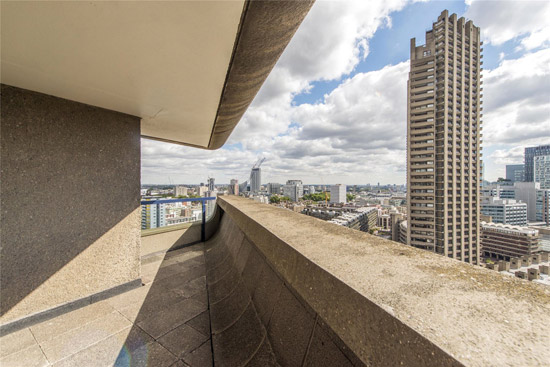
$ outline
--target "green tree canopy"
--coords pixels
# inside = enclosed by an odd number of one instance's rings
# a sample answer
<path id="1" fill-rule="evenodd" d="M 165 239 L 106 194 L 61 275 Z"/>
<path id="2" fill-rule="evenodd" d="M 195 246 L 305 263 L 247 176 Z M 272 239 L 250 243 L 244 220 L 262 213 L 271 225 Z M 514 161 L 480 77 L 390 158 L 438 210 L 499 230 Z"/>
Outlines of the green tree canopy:
<path id="1" fill-rule="evenodd" d="M 321 192 L 319 193 L 307 194 L 303 196 L 302 200 L 309 200 L 318 202 L 319 201 L 325 201 L 325 193 L 326 195 L 327 200 L 330 200 L 330 193 Z"/>

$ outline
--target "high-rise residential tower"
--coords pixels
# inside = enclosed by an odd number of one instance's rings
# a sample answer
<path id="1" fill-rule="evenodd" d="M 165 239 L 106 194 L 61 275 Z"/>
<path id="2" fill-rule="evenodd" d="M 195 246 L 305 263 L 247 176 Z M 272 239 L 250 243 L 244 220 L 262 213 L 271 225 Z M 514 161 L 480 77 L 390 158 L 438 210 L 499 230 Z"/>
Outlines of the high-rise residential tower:
<path id="1" fill-rule="evenodd" d="M 208 180 L 208 190 L 211 191 L 215 191 L 215 179 L 209 177 Z"/>
<path id="2" fill-rule="evenodd" d="M 550 155 L 550 145 L 541 145 L 534 147 L 529 147 L 525 148 L 524 153 L 525 178 L 525 182 L 535 182 L 535 174 L 534 169 L 535 171 L 534 162 L 536 156 L 545 156 Z"/>
<path id="3" fill-rule="evenodd" d="M 260 192 L 261 184 L 261 168 L 257 167 L 259 168 L 252 168 L 250 179 L 250 190 L 252 193 L 256 193 Z"/>
<path id="4" fill-rule="evenodd" d="M 451 14 L 444 10 L 430 31 L 426 31 L 426 45 L 416 46 L 415 38 L 411 39 L 411 55 L 408 88 L 407 144 L 408 216 L 407 241 L 411 245 L 474 264 L 479 264 L 480 220 L 479 190 L 481 174 L 481 77 L 482 65 L 480 29 L 471 22 Z"/>
<path id="5" fill-rule="evenodd" d="M 347 186 L 343 184 L 335 184 L 337 185 L 332 185 L 330 188 L 330 195 L 331 193 L 330 202 L 333 203 L 343 203 L 345 204 L 347 200 L 346 194 L 347 188 Z"/>
<path id="6" fill-rule="evenodd" d="M 515 182 L 522 182 L 524 181 L 525 173 L 524 165 L 522 164 L 516 164 L 514 165 L 506 165 L 506 179 Z"/>

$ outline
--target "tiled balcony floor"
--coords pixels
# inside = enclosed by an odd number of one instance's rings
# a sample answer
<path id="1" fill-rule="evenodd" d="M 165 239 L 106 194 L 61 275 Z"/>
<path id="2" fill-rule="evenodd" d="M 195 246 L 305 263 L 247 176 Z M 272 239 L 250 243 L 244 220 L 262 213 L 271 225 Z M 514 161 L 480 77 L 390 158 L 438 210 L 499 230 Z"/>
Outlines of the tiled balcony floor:
<path id="1" fill-rule="evenodd" d="M 114 297 L 85 307 L 7 335 L 0 339 L 0 367 L 56 366 L 150 366 L 161 367 L 165 366 L 192 367 L 212 366 L 210 325 L 205 276 L 204 245 L 201 244 L 164 254 L 147 258 L 142 261 L 142 279 L 144 286 Z"/>

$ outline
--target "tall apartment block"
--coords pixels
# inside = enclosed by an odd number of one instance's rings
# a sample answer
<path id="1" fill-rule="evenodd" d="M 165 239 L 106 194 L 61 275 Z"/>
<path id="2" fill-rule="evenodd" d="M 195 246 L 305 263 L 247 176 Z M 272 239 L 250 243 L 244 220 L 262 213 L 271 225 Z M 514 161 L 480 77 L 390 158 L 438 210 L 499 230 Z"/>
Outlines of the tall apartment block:
<path id="1" fill-rule="evenodd" d="M 540 145 L 542 146 L 531 147 L 525 148 L 524 153 L 525 178 L 525 182 L 535 182 L 534 171 L 534 163 L 535 157 L 540 156 L 546 156 L 550 155 L 550 145 Z"/>
<path id="2" fill-rule="evenodd" d="M 480 215 L 479 190 L 481 175 L 481 98 L 482 44 L 480 40 L 480 29 L 471 22 L 451 14 L 444 10 L 431 30 L 426 32 L 426 45 L 417 46 L 415 38 L 411 39 L 411 54 L 408 87 L 408 114 L 407 118 L 408 136 L 407 144 L 408 152 L 407 162 L 408 218 L 407 240 L 408 244 L 473 264 L 478 264 L 480 251 Z"/>
<path id="3" fill-rule="evenodd" d="M 331 185 L 330 190 L 330 203 L 344 203 L 344 205 L 347 201 L 346 192 L 347 194 L 347 186 L 343 184 L 337 184 L 335 185 Z"/>
<path id="4" fill-rule="evenodd" d="M 534 182 L 540 183 L 540 189 L 550 189 L 550 153 L 545 155 L 539 155 L 534 157 L 533 162 L 533 172 Z"/>
<path id="5" fill-rule="evenodd" d="M 524 165 L 522 164 L 517 164 L 515 165 L 506 165 L 506 179 L 515 182 L 520 182 L 524 181 L 525 173 Z"/>
<path id="6" fill-rule="evenodd" d="M 253 168 L 251 172 L 250 181 L 250 191 L 254 193 L 256 193 L 260 192 L 261 186 L 261 169 L 259 168 Z"/>

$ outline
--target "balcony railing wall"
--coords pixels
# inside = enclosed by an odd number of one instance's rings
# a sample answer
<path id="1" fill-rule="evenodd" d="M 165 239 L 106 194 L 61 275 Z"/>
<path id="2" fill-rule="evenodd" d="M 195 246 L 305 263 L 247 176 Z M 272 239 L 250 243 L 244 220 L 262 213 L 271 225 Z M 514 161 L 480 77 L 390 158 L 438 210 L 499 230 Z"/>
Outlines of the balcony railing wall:
<path id="1" fill-rule="evenodd" d="M 218 197 L 218 204 L 222 210 L 220 231 L 207 243 L 206 258 L 214 358 L 217 365 L 239 365 L 250 360 L 276 360 L 283 365 L 351 365 L 387 366 L 412 365 L 453 366 L 542 365 L 550 359 L 549 330 L 550 291 L 546 287 L 510 277 L 485 269 L 285 210 L 233 196 Z"/>

